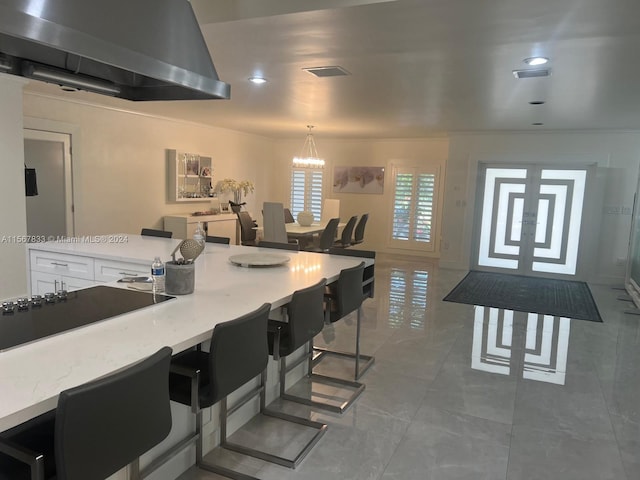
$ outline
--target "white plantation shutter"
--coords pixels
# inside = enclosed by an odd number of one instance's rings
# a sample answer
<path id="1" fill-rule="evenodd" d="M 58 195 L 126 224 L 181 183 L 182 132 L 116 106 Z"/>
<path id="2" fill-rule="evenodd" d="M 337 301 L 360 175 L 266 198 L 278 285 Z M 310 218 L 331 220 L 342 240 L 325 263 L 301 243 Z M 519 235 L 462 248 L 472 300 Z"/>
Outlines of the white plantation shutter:
<path id="1" fill-rule="evenodd" d="M 416 227 L 414 232 L 413 239 L 419 242 L 432 242 L 432 236 L 433 212 L 435 182 L 435 175 L 422 173 L 417 175 L 416 198 L 414 211 L 415 213 L 415 223 Z"/>
<path id="2" fill-rule="evenodd" d="M 437 169 L 430 169 L 419 167 L 399 167 L 393 167 L 394 188 L 392 222 L 390 246 L 425 251 L 435 251 L 435 228 L 438 173 Z"/>
<path id="3" fill-rule="evenodd" d="M 322 208 L 323 174 L 323 170 L 315 168 L 293 168 L 291 176 L 291 212 L 295 219 L 299 212 L 307 210 L 312 212 L 316 221 L 320 221 Z"/>

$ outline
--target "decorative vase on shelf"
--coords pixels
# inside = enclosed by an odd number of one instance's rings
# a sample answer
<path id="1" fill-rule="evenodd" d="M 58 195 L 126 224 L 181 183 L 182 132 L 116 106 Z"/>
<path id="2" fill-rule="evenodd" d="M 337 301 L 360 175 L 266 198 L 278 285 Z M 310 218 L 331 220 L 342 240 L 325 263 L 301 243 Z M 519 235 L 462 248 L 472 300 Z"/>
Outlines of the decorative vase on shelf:
<path id="1" fill-rule="evenodd" d="M 297 221 L 299 225 L 304 226 L 309 226 L 313 223 L 314 219 L 313 213 L 309 211 L 302 211 L 297 214 Z"/>

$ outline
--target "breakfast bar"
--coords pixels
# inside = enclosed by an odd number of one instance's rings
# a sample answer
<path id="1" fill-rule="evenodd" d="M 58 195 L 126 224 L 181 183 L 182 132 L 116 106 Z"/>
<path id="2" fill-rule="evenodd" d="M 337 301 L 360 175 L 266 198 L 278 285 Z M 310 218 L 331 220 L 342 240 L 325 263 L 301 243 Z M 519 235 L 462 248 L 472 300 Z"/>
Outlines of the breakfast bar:
<path id="1" fill-rule="evenodd" d="M 56 407 L 59 392 L 122 369 L 152 354 L 165 345 L 176 353 L 208 340 L 215 325 L 236 318 L 257 308 L 265 302 L 270 303 L 273 311 L 287 303 L 295 290 L 310 286 L 325 277 L 328 282 L 336 280 L 341 270 L 359 264 L 363 259 L 354 257 L 289 251 L 280 253 L 289 259 L 280 265 L 258 268 L 235 265 L 228 257 L 242 254 L 273 253 L 272 249 L 207 244 L 203 253 L 196 261 L 194 293 L 148 306 L 0 352 L 0 382 L 3 386 L 3 400 L 0 404 L 0 432 Z M 125 242 L 48 242 L 29 245 L 30 257 L 56 254 L 141 265 L 149 265 L 156 254 L 166 261 L 179 241 L 128 235 Z M 128 288 L 126 283 L 110 282 L 109 287 Z M 270 383 L 278 381 L 273 374 Z M 369 265 L 374 259 L 364 259 Z"/>

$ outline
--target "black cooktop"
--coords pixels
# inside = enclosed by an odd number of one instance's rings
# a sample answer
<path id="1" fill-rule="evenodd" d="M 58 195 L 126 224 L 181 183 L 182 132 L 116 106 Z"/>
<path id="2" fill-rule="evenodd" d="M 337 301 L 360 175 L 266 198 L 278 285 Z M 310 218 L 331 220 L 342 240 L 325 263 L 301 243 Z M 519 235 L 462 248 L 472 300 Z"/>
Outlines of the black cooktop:
<path id="1" fill-rule="evenodd" d="M 43 303 L 39 307 L 30 305 L 28 310 L 16 310 L 12 313 L 0 313 L 0 351 L 103 320 L 175 298 L 170 296 L 100 285 L 68 293 L 65 300 L 58 300 L 54 303 Z"/>

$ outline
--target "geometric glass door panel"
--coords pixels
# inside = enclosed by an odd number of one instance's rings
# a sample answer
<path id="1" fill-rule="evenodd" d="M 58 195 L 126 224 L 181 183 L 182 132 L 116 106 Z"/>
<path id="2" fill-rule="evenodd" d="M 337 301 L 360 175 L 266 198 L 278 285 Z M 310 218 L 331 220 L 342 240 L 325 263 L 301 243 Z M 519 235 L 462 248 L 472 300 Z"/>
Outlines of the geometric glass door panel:
<path id="1" fill-rule="evenodd" d="M 576 274 L 587 169 L 561 168 L 533 165 L 513 167 L 496 167 L 480 164 L 479 180 L 480 204 L 476 226 L 475 268 L 480 270 L 503 271 L 525 275 L 545 274 L 571 276 Z"/>
<path id="2" fill-rule="evenodd" d="M 524 211 L 524 196 L 526 191 L 527 169 L 487 168 L 485 172 L 484 195 L 482 206 L 479 244 L 478 265 L 483 266 L 501 268 L 518 271 L 521 267 L 522 241 L 522 226 Z"/>
<path id="3" fill-rule="evenodd" d="M 572 275 L 576 273 L 580 232 L 587 172 L 586 170 L 576 170 L 542 169 L 537 198 L 537 216 L 534 234 L 534 242 L 533 259 L 531 267 L 532 271 Z"/>

